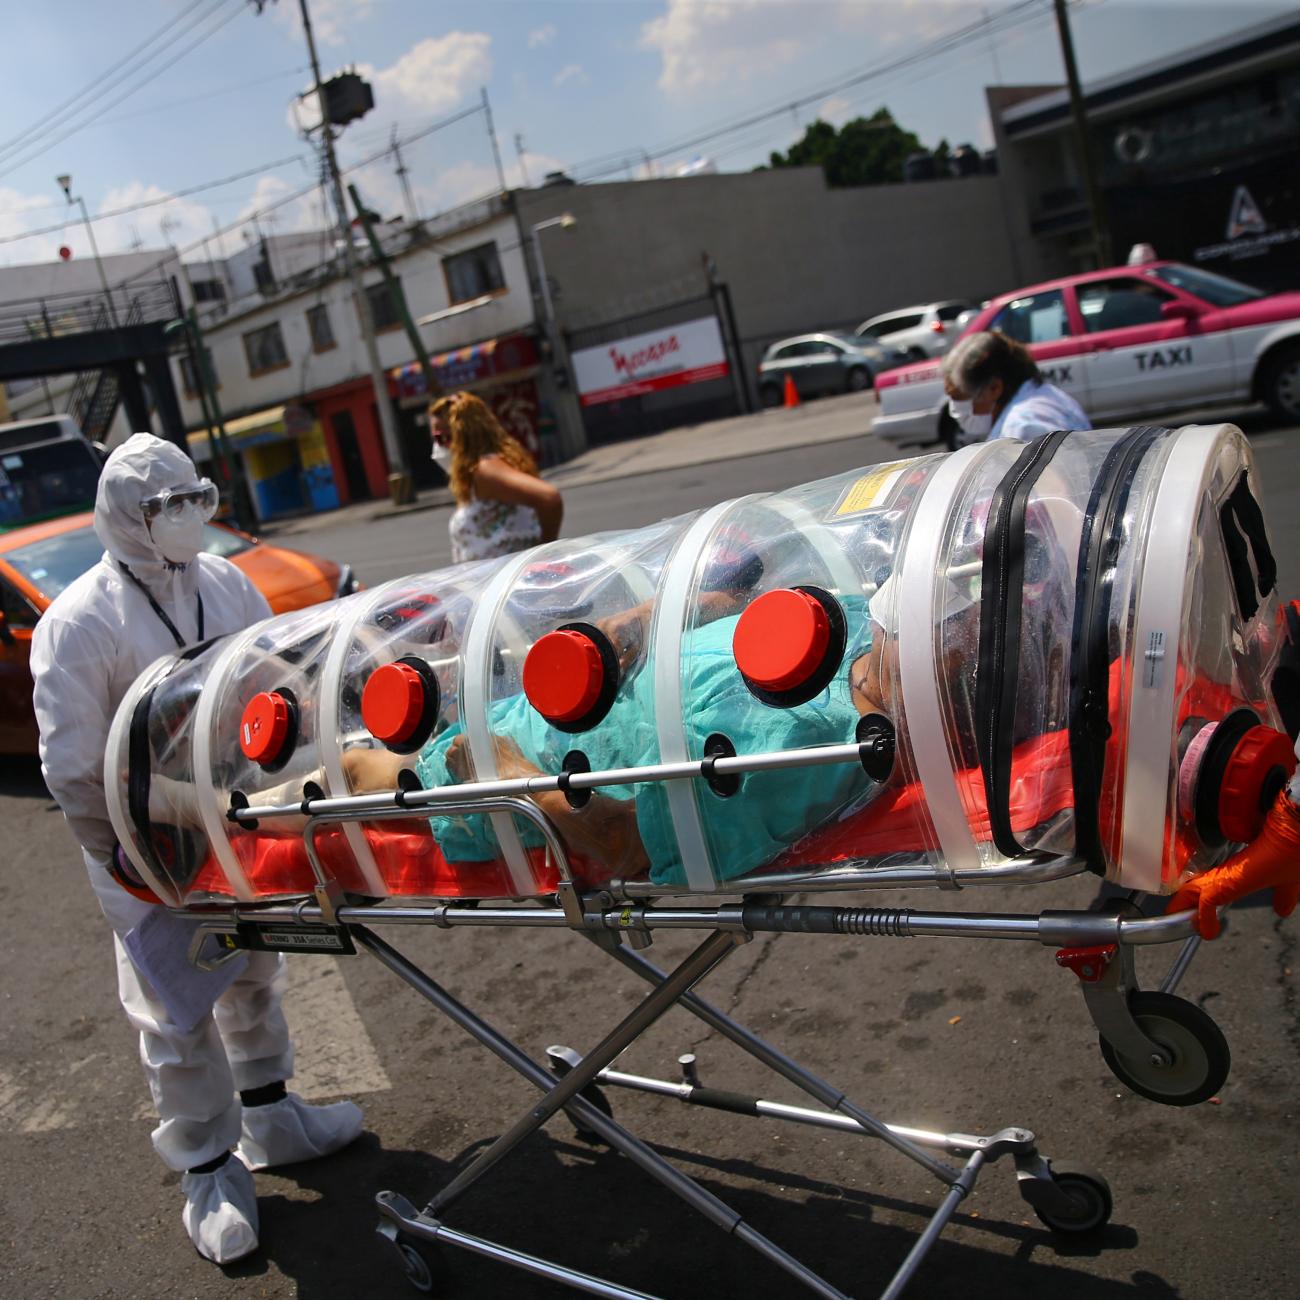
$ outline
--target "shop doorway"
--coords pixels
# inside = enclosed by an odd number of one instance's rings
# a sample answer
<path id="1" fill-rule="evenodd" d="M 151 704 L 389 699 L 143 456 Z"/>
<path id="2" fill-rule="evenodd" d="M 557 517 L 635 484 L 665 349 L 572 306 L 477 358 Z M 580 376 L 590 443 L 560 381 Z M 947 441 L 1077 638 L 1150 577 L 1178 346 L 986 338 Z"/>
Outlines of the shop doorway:
<path id="1" fill-rule="evenodd" d="M 345 475 L 349 501 L 362 501 L 371 498 L 353 419 L 350 411 L 345 409 L 332 413 L 330 418 L 333 432 Z"/>

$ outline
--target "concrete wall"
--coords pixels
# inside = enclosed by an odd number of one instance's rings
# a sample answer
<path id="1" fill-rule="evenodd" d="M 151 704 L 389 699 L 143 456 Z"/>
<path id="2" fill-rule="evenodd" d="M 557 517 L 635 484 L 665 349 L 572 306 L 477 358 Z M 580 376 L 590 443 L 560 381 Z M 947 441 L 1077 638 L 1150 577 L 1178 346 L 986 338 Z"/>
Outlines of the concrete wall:
<path id="1" fill-rule="evenodd" d="M 556 315 L 569 331 L 648 311 L 707 291 L 703 254 L 712 256 L 719 278 L 730 286 L 747 371 L 751 376 L 765 345 L 788 334 L 854 325 L 879 312 L 937 299 L 966 297 L 976 302 L 1024 283 L 1027 268 L 1008 235 L 1001 188 L 996 177 L 830 190 L 819 167 L 764 172 L 548 188 L 518 193 L 524 231 L 543 219 L 571 211 L 578 225 L 542 232 L 546 269 L 558 288 Z"/>

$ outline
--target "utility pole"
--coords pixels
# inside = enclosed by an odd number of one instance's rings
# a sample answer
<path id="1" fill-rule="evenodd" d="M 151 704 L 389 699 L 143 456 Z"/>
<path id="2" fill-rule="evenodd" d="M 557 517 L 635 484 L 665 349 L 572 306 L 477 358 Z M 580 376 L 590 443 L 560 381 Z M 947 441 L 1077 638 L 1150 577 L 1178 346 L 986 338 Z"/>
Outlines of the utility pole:
<path id="1" fill-rule="evenodd" d="M 514 138 L 514 142 L 518 159 L 523 187 L 526 189 L 530 187 L 526 166 L 524 141 L 522 133 L 516 132 Z"/>
<path id="2" fill-rule="evenodd" d="M 408 219 L 413 223 L 417 223 L 420 219 L 413 192 L 408 180 L 408 172 L 401 155 L 396 124 L 392 128 L 390 148 L 397 165 L 395 171 L 402 189 L 406 205 Z"/>
<path id="3" fill-rule="evenodd" d="M 427 349 L 420 337 L 399 281 L 393 274 L 387 257 L 355 185 L 349 184 L 348 191 L 372 251 L 372 255 L 382 274 L 384 282 L 395 304 L 424 380 L 426 393 L 430 402 L 441 393 L 441 387 L 429 359 Z"/>
<path id="4" fill-rule="evenodd" d="M 1094 255 L 1098 269 L 1108 266 L 1112 260 L 1100 186 L 1097 178 L 1095 157 L 1087 124 L 1086 110 L 1079 79 L 1066 4 L 1066 0 L 1054 0 L 1054 5 L 1073 118 L 1079 164 L 1089 211 Z"/>
<path id="5" fill-rule="evenodd" d="M 342 240 L 345 264 L 357 310 L 367 354 L 383 441 L 390 465 L 389 490 L 394 504 L 404 504 L 413 498 L 411 477 L 408 470 L 378 349 L 369 302 L 365 293 L 352 240 L 350 223 L 334 146 L 334 140 L 315 42 L 306 0 L 298 0 L 321 117 L 322 141 Z"/>
<path id="6" fill-rule="evenodd" d="M 501 192 L 505 192 L 507 188 L 497 136 L 495 130 L 487 89 L 484 85 L 481 89 L 482 102 L 486 120 L 486 124 Z"/>

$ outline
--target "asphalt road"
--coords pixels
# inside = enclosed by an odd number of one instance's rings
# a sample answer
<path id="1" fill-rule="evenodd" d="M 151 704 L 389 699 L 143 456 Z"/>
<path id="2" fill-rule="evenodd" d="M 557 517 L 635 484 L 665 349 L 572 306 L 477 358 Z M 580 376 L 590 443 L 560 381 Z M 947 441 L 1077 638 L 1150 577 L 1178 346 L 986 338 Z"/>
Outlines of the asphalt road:
<path id="1" fill-rule="evenodd" d="M 1048 1157 L 1091 1164 L 1109 1178 L 1116 1204 L 1111 1225 L 1094 1240 L 1054 1238 L 1020 1200 L 1009 1164 L 990 1166 L 925 1265 L 911 1294 L 928 1297 L 1288 1297 L 1295 1294 L 1300 1021 L 1295 974 L 1298 921 L 1279 922 L 1266 905 L 1239 908 L 1223 939 L 1200 953 L 1180 991 L 1215 1015 L 1233 1047 L 1233 1071 L 1215 1104 L 1169 1110 L 1133 1096 L 1107 1072 L 1072 977 L 1036 944 L 811 936 L 759 937 L 733 954 L 700 991 L 888 1120 L 931 1128 L 985 1133 L 1013 1123 L 1034 1128 Z M 0 765 L 0 820 L 9 849 L 0 895 L 8 920 L 0 973 L 0 1295 L 18 1297 L 296 1297 L 311 1300 L 411 1296 L 391 1248 L 374 1235 L 373 1194 L 392 1188 L 419 1205 L 535 1098 L 535 1092 L 368 958 L 292 957 L 288 1008 L 299 1046 L 298 1089 L 315 1100 L 351 1094 L 367 1109 L 367 1135 L 333 1159 L 258 1177 L 263 1249 L 226 1271 L 198 1259 L 182 1233 L 178 1181 L 151 1154 L 149 1099 L 114 991 L 110 946 L 70 837 L 29 762 Z M 936 1181 L 871 1141 L 619 1092 L 609 1094 L 618 1118 L 845 1293 L 870 1297 L 883 1287 L 940 1197 Z M 451 1210 L 449 1224 L 671 1298 L 802 1295 L 800 1288 L 687 1209 L 622 1158 L 577 1140 L 566 1120 L 556 1119 Z M 590 944 L 563 932 L 422 928 L 384 931 L 390 940 L 537 1057 L 553 1042 L 588 1048 L 630 1007 L 639 983 Z M 571 490 L 565 532 L 629 526 L 751 491 L 788 485 L 895 455 L 866 438 Z M 446 555 L 444 510 L 343 529 L 326 525 L 292 542 L 352 563 L 367 583 L 438 565 Z M 799 1095 L 678 1010 L 626 1052 L 621 1069 L 673 1078 L 679 1052 L 695 1051 L 706 1084 L 798 1103 Z M 1286 593 L 1300 593 L 1300 435 L 1247 413 Z M 882 896 L 898 906 L 1024 911 L 1088 905 L 1096 883 L 1080 878 L 1048 886 Z M 459 1251 L 445 1255 L 436 1293 L 456 1297 L 552 1297 L 570 1292 Z M 648 955 L 668 965 L 692 946 L 686 935 L 658 939 Z M 1143 983 L 1158 984 L 1170 951 L 1141 954 Z"/>

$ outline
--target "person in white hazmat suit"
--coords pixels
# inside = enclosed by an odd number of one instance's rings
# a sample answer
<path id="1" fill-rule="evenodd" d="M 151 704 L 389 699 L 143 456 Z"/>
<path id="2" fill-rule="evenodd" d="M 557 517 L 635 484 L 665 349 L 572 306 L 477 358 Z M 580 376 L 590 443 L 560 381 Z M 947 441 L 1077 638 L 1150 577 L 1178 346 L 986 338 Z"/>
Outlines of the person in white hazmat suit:
<path id="1" fill-rule="evenodd" d="M 182 1174 L 183 1222 L 200 1254 L 222 1264 L 256 1250 L 259 1223 L 252 1170 L 324 1156 L 352 1141 L 362 1129 L 362 1111 L 350 1101 L 311 1107 L 284 1088 L 293 1068 L 293 1050 L 282 1010 L 283 956 L 250 952 L 218 996 L 184 960 L 191 924 L 129 893 L 114 876 L 130 869 L 117 847 L 105 800 L 103 769 L 107 735 L 118 704 L 137 675 L 161 655 L 211 637 L 240 630 L 270 615 L 266 601 L 233 564 L 202 552 L 204 525 L 216 509 L 217 492 L 180 449 L 149 434 L 136 433 L 108 457 L 99 482 L 93 524 L 107 551 L 98 563 L 57 597 L 34 630 L 31 658 L 43 775 L 83 850 L 92 886 L 114 933 L 120 1000 L 141 1041 L 141 1057 L 160 1120 L 152 1140 L 164 1163 Z M 172 970 L 155 988 L 132 957 L 151 970 Z"/>

